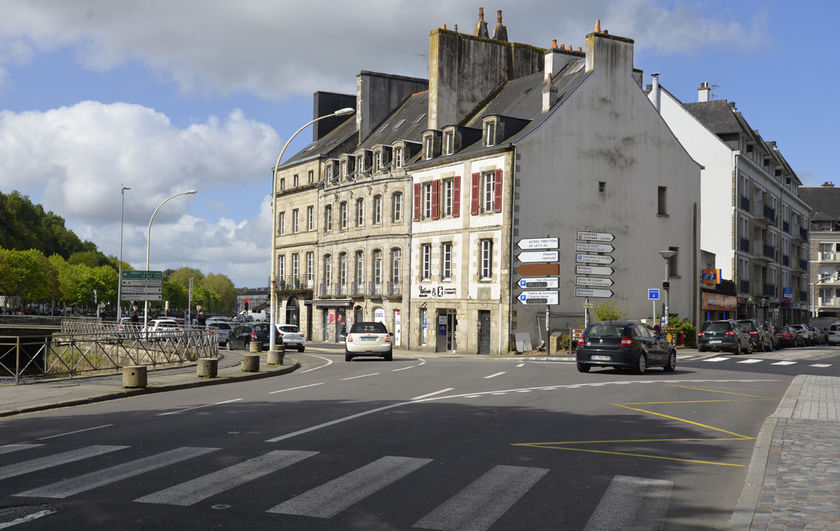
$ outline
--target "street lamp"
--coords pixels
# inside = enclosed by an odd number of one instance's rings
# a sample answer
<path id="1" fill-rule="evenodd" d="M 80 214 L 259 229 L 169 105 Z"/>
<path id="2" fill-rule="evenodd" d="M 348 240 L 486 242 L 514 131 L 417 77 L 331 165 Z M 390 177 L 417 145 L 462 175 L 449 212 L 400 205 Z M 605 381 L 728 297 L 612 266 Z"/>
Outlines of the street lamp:
<path id="1" fill-rule="evenodd" d="M 121 213 L 120 236 L 120 250 L 118 270 L 118 283 L 117 316 L 117 321 L 120 321 L 122 316 L 121 311 L 121 287 L 122 273 L 123 253 L 122 255 L 123 247 L 123 234 L 124 212 L 124 192 L 131 189 L 129 186 L 121 185 Z"/>
<path id="2" fill-rule="evenodd" d="M 271 198 L 272 204 L 271 238 L 270 279 L 270 313 L 269 352 L 275 352 L 276 344 L 276 328 L 275 324 L 276 314 L 276 267 L 275 263 L 276 245 L 275 229 L 276 217 L 276 196 L 277 174 L 279 169 L 279 165 L 285 151 L 293 139 L 308 126 L 318 121 L 328 118 L 349 115 L 355 113 L 355 109 L 348 107 L 337 110 L 330 114 L 313 119 L 302 126 L 293 134 L 289 138 L 283 147 L 277 159 L 272 176 L 272 194 Z"/>
<path id="3" fill-rule="evenodd" d="M 676 251 L 672 250 L 663 250 L 658 252 L 666 262 L 666 271 L 665 280 L 663 284 L 663 287 L 665 291 L 665 305 L 664 312 L 665 326 L 669 326 L 669 295 L 670 283 L 669 285 L 670 264 L 669 260 L 676 255 Z"/>
<path id="4" fill-rule="evenodd" d="M 150 239 L 152 222 L 159 209 L 167 202 L 177 197 L 184 195 L 191 195 L 197 192 L 195 189 L 175 194 L 171 196 L 158 205 L 151 217 L 148 226 L 147 234 L 146 257 L 146 271 L 149 271 L 150 263 Z M 147 299 L 144 304 L 144 328 L 147 327 L 149 307 L 149 302 Z"/>

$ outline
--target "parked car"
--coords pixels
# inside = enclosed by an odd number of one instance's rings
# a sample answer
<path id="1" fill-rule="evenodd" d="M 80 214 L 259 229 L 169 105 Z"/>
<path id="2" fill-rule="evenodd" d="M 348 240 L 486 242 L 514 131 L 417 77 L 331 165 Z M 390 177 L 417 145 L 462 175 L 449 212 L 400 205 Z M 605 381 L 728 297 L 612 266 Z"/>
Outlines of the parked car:
<path id="1" fill-rule="evenodd" d="M 834 344 L 840 344 L 840 324 L 831 324 L 828 330 L 828 334 L 827 339 L 829 345 Z"/>
<path id="2" fill-rule="evenodd" d="M 230 335 L 230 349 L 241 349 L 250 350 L 250 343 L 258 341 L 262 343 L 262 350 L 267 350 L 269 345 L 269 332 L 270 330 L 269 323 L 255 321 L 240 323 L 236 325 Z"/>
<path id="3" fill-rule="evenodd" d="M 737 320 L 740 327 L 746 331 L 750 337 L 751 346 L 753 351 L 758 350 L 765 352 L 773 350 L 773 339 L 769 332 L 766 329 L 759 325 L 757 321 L 753 319 Z"/>
<path id="4" fill-rule="evenodd" d="M 769 322 L 770 321 L 765 321 L 762 326 L 772 339 L 773 349 L 777 349 L 781 348 L 778 340 L 776 326 Z"/>
<path id="5" fill-rule="evenodd" d="M 304 336 L 297 325 L 287 324 L 277 324 L 277 335 L 276 340 L 281 341 L 285 348 L 296 348 L 300 352 L 304 352 L 305 348 L 306 340 Z"/>
<path id="6" fill-rule="evenodd" d="M 752 353 L 752 344 L 750 341 L 750 337 L 746 331 L 741 328 L 735 320 L 716 320 L 703 323 L 701 329 L 697 334 L 697 341 L 698 351 L 703 352 L 708 350 L 717 351 L 730 351 L 737 355 L 743 352 Z"/>
<path id="7" fill-rule="evenodd" d="M 805 345 L 813 345 L 815 342 L 814 336 L 808 326 L 804 324 L 792 324 L 791 327 L 795 330 L 797 334 L 801 336 L 803 340 Z"/>
<path id="8" fill-rule="evenodd" d="M 811 326 L 810 330 L 813 336 L 814 344 L 819 345 L 823 345 L 827 343 L 827 334 L 824 330 Z"/>
<path id="9" fill-rule="evenodd" d="M 153 339 L 158 340 L 172 337 L 178 334 L 182 329 L 176 321 L 171 319 L 154 319 L 141 329 L 141 335 L 149 339 Z"/>
<path id="10" fill-rule="evenodd" d="M 607 321 L 589 325 L 584 331 L 582 340 L 578 345 L 576 352 L 577 369 L 581 372 L 587 372 L 594 366 L 632 369 L 638 374 L 643 374 L 649 367 L 660 366 L 667 372 L 675 371 L 676 364 L 676 349 L 646 324 L 632 321 Z"/>
<path id="11" fill-rule="evenodd" d="M 790 326 L 783 326 L 776 334 L 780 347 L 786 347 L 791 346 L 795 347 L 804 345 L 804 340 L 801 335 L 797 333 L 797 330 Z"/>
<path id="12" fill-rule="evenodd" d="M 213 322 L 208 322 L 207 327 L 208 332 L 215 335 L 217 338 L 217 342 L 221 347 L 228 344 L 233 328 L 228 323 L 220 321 L 215 321 Z"/>
<path id="13" fill-rule="evenodd" d="M 352 326 L 345 340 L 345 361 L 351 361 L 353 357 L 364 355 L 375 355 L 383 357 L 384 360 L 391 361 L 393 353 L 393 344 L 391 336 L 388 332 L 384 324 L 379 322 L 356 322 Z"/>

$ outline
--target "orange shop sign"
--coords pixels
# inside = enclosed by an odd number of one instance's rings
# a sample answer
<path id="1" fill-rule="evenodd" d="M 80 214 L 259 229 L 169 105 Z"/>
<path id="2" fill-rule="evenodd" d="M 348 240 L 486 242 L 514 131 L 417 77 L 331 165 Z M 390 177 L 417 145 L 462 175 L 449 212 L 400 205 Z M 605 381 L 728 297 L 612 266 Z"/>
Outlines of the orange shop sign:
<path id="1" fill-rule="evenodd" d="M 703 310 L 718 311 L 737 311 L 737 298 L 736 296 L 702 292 L 701 307 Z"/>

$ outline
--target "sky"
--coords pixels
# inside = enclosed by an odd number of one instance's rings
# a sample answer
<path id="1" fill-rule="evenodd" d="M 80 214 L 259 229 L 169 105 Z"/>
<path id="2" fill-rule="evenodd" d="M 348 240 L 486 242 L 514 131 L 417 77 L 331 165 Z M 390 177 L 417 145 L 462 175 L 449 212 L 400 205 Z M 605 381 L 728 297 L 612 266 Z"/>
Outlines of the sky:
<path id="1" fill-rule="evenodd" d="M 65 219 L 66 226 L 110 256 L 120 256 L 120 218 L 124 212 L 122 259 L 138 269 L 145 269 L 147 229 L 152 211 L 169 196 L 193 188 L 199 192 L 171 200 L 158 211 L 151 228 L 150 270 L 190 267 L 230 277 L 237 287 L 267 287 L 270 267 L 271 171 L 287 137 L 312 118 L 312 93 L 318 90 L 354 94 L 357 73 L 363 70 L 426 78 L 428 70 L 429 31 L 442 26 L 472 34 L 480 6 L 492 31 L 499 8 L 510 40 L 548 48 L 552 39 L 578 48 L 600 18 L 603 30 L 635 40 L 635 66 L 644 70 L 644 84 L 658 71 L 661 84 L 684 102 L 696 101 L 699 83 L 710 82 L 713 98 L 731 100 L 765 140 L 774 140 L 806 187 L 836 180 L 833 131 L 839 119 L 836 94 L 840 67 L 835 41 L 840 2 L 822 1 L 508 0 L 470 2 L 398 0 L 291 1 L 287 0 L 146 0 L 142 2 L 119 0 L 0 0 L 0 192 L 17 190 Z M 283 160 L 311 142 L 311 131 L 304 131 L 292 143 Z M 129 187 L 121 210 L 121 188 Z"/>

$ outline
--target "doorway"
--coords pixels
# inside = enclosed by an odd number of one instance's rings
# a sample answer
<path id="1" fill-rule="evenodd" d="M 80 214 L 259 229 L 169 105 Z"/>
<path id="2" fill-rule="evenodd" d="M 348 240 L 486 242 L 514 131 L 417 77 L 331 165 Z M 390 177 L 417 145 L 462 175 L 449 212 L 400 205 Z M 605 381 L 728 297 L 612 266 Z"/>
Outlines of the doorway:
<path id="1" fill-rule="evenodd" d="M 457 319 L 456 310 L 447 309 L 438 310 L 436 342 L 436 352 L 457 351 L 456 337 Z"/>
<path id="2" fill-rule="evenodd" d="M 291 297 L 286 304 L 285 320 L 285 324 L 291 324 L 299 326 L 299 313 L 298 302 L 295 297 Z"/>
<path id="3" fill-rule="evenodd" d="M 478 339 L 478 354 L 490 354 L 490 311 L 486 310 L 478 310 L 478 317 L 477 327 Z"/>
<path id="4" fill-rule="evenodd" d="M 346 335 L 346 308 L 340 307 L 336 309 L 336 329 L 335 343 L 343 343 L 345 339 Z"/>

